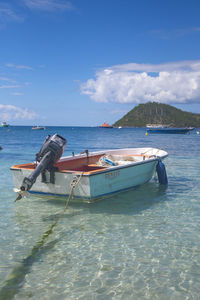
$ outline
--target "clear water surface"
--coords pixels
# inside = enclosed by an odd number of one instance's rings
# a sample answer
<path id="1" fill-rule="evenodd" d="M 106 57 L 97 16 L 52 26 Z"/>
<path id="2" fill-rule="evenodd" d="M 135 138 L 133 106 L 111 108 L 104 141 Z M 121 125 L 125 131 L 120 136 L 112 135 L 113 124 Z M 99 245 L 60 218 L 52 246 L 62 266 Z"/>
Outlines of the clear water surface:
<path id="1" fill-rule="evenodd" d="M 145 136 L 145 129 L 133 128 L 112 129 L 69 127 L 48 127 L 43 131 L 35 131 L 28 127 L 11 127 L 9 132 L 7 128 L 0 128 L 0 146 L 4 147 L 0 152 L 0 211 L 1 215 L 0 224 L 0 299 L 35 299 L 60 299 L 92 300 L 101 299 L 154 299 L 170 300 L 185 299 L 199 299 L 200 289 L 200 177 L 200 137 L 195 131 L 188 135 L 166 135 L 157 134 Z M 154 180 L 130 191 L 119 194 L 95 203 L 84 203 L 79 200 L 72 200 L 65 214 L 57 221 L 58 214 L 63 211 L 65 204 L 65 199 L 50 197 L 35 196 L 14 202 L 15 196 L 10 168 L 14 164 L 23 163 L 33 161 L 47 134 L 55 133 L 64 136 L 68 141 L 65 154 L 78 153 L 86 149 L 90 151 L 129 147 L 155 147 L 163 149 L 169 153 L 169 157 L 165 161 L 169 183 L 167 188 L 161 186 Z"/>

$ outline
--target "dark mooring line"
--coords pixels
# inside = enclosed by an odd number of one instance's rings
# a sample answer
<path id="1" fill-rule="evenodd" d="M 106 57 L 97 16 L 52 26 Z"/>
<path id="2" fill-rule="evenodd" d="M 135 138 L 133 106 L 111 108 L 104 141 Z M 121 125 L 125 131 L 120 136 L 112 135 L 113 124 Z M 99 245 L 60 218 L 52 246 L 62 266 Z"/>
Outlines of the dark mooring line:
<path id="1" fill-rule="evenodd" d="M 34 247 L 32 249 L 30 255 L 23 259 L 21 263 L 16 267 L 14 268 L 9 277 L 4 283 L 3 287 L 0 290 L 0 300 L 8 300 L 13 299 L 13 298 L 19 291 L 22 287 L 24 282 L 25 275 L 29 273 L 32 266 L 39 256 L 39 253 L 42 249 L 44 245 L 45 241 L 49 235 L 51 235 L 53 231 L 53 229 L 56 225 L 59 219 L 59 217 L 43 235 L 40 241 L 38 241 Z"/>
<path id="2" fill-rule="evenodd" d="M 70 187 L 71 187 L 70 193 L 66 201 L 66 203 L 64 209 L 58 216 L 56 220 L 50 227 L 43 235 L 40 241 L 39 240 L 36 244 L 32 249 L 30 255 L 23 259 L 21 263 L 16 267 L 14 268 L 9 277 L 4 283 L 3 287 L 0 290 L 0 300 L 11 300 L 19 291 L 23 285 L 26 274 L 29 273 L 30 269 L 33 264 L 37 259 L 39 257 L 39 253 L 43 248 L 45 241 L 53 231 L 54 228 L 57 224 L 60 219 L 61 219 L 65 212 L 73 195 L 73 191 L 76 186 L 79 182 L 82 176 L 82 174 L 78 177 L 80 178 L 75 178 L 73 177 Z"/>

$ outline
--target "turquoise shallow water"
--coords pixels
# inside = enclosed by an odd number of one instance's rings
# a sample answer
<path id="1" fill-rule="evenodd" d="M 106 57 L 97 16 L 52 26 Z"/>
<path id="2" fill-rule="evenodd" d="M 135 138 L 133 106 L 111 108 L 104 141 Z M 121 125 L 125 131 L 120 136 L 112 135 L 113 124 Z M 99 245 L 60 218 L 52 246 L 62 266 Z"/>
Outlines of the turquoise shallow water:
<path id="1" fill-rule="evenodd" d="M 49 127 L 44 131 L 34 131 L 29 127 L 10 127 L 11 132 L 4 128 L 0 128 L 0 145 L 4 148 L 0 153 L 1 166 L 0 173 L 0 210 L 1 214 L 0 227 L 0 271 L 0 299 L 86 299 L 175 299 L 199 299 L 200 287 L 200 166 L 199 158 L 200 138 L 195 131 L 188 135 L 145 135 L 145 129 L 111 129 L 67 127 Z M 64 210 L 65 200 L 53 197 L 32 196 L 15 203 L 15 196 L 10 168 L 13 164 L 33 161 L 35 154 L 40 148 L 47 134 L 59 133 L 66 138 L 68 142 L 65 154 L 78 153 L 86 149 L 93 151 L 103 149 L 130 147 L 156 147 L 164 149 L 169 153 L 169 157 L 165 160 L 169 184 L 167 188 L 159 186 L 154 180 L 133 190 L 113 196 L 98 202 L 89 204 L 76 200 L 71 201 L 67 210 L 63 217 L 57 221 L 57 216 Z"/>

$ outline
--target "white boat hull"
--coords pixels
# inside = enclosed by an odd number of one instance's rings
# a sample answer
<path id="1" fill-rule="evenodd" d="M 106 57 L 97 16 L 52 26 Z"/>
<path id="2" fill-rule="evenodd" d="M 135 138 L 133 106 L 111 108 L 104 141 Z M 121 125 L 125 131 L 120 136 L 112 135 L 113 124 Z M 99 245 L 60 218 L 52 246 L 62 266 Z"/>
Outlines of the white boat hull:
<path id="1" fill-rule="evenodd" d="M 168 155 L 165 151 L 153 148 L 132 148 L 130 149 L 112 150 L 90 153 L 89 158 L 95 157 L 95 155 L 107 154 L 116 155 L 131 155 L 136 157 L 136 161 L 127 163 L 122 165 L 113 166 L 90 172 L 84 172 L 77 170 L 64 170 L 55 172 L 55 183 L 50 183 L 50 175 L 48 171 L 46 171 L 46 183 L 42 182 L 42 177 L 40 174 L 31 189 L 30 192 L 55 195 L 66 196 L 71 193 L 71 184 L 73 179 L 77 179 L 78 182 L 73 191 L 73 195 L 78 198 L 86 199 L 89 201 L 105 196 L 135 187 L 148 182 L 153 176 L 158 161 L 158 157 L 164 158 Z M 25 176 L 28 177 L 32 171 L 18 166 L 11 167 L 13 175 L 15 187 L 19 189 Z M 66 157 L 59 160 L 58 164 L 71 163 L 71 164 L 78 159 L 88 159 L 82 155 L 80 155 L 73 157 Z M 148 153 L 148 157 L 143 153 Z"/>

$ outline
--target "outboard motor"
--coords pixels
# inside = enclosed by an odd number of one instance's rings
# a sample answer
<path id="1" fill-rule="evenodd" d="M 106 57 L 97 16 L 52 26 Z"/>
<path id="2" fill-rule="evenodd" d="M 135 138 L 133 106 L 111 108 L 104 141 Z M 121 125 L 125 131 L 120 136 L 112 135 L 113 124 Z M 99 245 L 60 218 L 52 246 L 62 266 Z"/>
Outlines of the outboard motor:
<path id="1" fill-rule="evenodd" d="M 52 171 L 54 167 L 53 166 L 59 159 L 62 155 L 65 149 L 66 143 L 68 142 L 64 138 L 57 134 L 56 134 L 51 137 L 52 136 L 48 135 L 43 144 L 40 150 L 36 155 L 36 162 L 37 164 L 35 169 L 29 176 L 24 178 L 18 194 L 17 200 L 21 199 L 23 194 L 24 193 L 31 189 L 32 186 L 35 182 L 40 173 L 44 173 L 45 170 Z"/>

